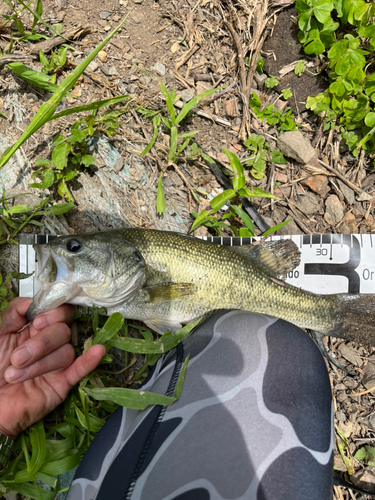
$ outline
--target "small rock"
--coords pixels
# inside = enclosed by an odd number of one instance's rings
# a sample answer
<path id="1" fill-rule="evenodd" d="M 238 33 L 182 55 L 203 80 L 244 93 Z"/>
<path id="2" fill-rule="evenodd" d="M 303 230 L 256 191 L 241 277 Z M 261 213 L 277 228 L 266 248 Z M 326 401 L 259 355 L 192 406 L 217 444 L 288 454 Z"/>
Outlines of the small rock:
<path id="1" fill-rule="evenodd" d="M 143 0 L 134 0 L 134 3 L 137 4 L 142 4 L 143 2 Z"/>
<path id="2" fill-rule="evenodd" d="M 99 51 L 98 55 L 98 59 L 103 63 L 105 63 L 106 62 L 108 58 L 108 54 L 104 51 Z"/>
<path id="3" fill-rule="evenodd" d="M 299 201 L 297 205 L 300 210 L 307 215 L 310 215 L 316 213 L 323 213 L 323 210 L 321 205 L 319 202 L 319 200 L 315 194 L 310 192 L 303 196 L 299 196 Z"/>
<path id="4" fill-rule="evenodd" d="M 26 96 L 29 101 L 32 102 L 36 102 L 38 101 L 38 97 L 33 93 L 28 93 Z"/>
<path id="5" fill-rule="evenodd" d="M 225 102 L 225 108 L 226 114 L 229 118 L 233 118 L 237 116 L 239 116 L 238 105 L 237 99 L 235 97 L 226 101 Z"/>
<path id="6" fill-rule="evenodd" d="M 315 155 L 315 151 L 308 140 L 302 135 L 300 131 L 289 131 L 280 136 L 277 141 L 277 145 L 278 149 L 290 157 L 301 163 L 307 164 Z"/>
<path id="7" fill-rule="evenodd" d="M 65 9 L 68 5 L 68 1 L 66 0 L 57 0 L 57 8 L 60 10 Z"/>
<path id="8" fill-rule="evenodd" d="M 130 95 L 131 94 L 133 94 L 137 92 L 139 88 L 138 85 L 134 84 L 130 84 L 128 87 Z"/>
<path id="9" fill-rule="evenodd" d="M 312 176 L 305 180 L 300 182 L 303 185 L 309 187 L 312 191 L 321 196 L 325 196 L 330 189 L 328 185 L 328 180 L 326 176 L 324 175 L 314 175 L 316 176 Z"/>
<path id="10" fill-rule="evenodd" d="M 121 20 L 121 16 L 120 16 L 116 14 L 116 15 L 113 16 L 112 19 L 114 22 L 117 22 Z"/>
<path id="11" fill-rule="evenodd" d="M 276 172 L 275 179 L 278 183 L 279 182 L 283 184 L 286 184 L 288 181 L 288 176 L 285 174 L 280 172 Z"/>
<path id="12" fill-rule="evenodd" d="M 111 76 L 117 76 L 118 74 L 118 72 L 115 66 L 111 66 L 108 70 L 108 75 Z"/>
<path id="13" fill-rule="evenodd" d="M 354 366 L 361 367 L 363 363 L 361 357 L 357 351 L 352 347 L 344 343 L 339 345 L 339 350 L 341 355 Z"/>
<path id="14" fill-rule="evenodd" d="M 102 20 L 106 20 L 107 18 L 111 16 L 111 13 L 107 11 L 101 11 L 99 15 Z"/>
<path id="15" fill-rule="evenodd" d="M 166 68 L 164 64 L 160 63 L 157 63 L 151 68 L 155 71 L 161 76 L 164 76 L 166 73 Z"/>
<path id="16" fill-rule="evenodd" d="M 133 11 L 131 15 L 131 19 L 129 19 L 137 24 L 139 24 L 144 20 L 144 16 L 142 12 L 134 11 Z"/>
<path id="17" fill-rule="evenodd" d="M 185 89 L 180 93 L 180 97 L 183 102 L 188 102 L 195 97 L 195 91 L 192 89 Z"/>
<path id="18" fill-rule="evenodd" d="M 326 211 L 324 216 L 324 220 L 329 224 L 334 226 L 341 222 L 344 216 L 344 210 L 342 205 L 339 199 L 336 195 L 330 195 L 326 201 Z"/>
<path id="19" fill-rule="evenodd" d="M 350 188 L 343 182 L 341 180 L 337 179 L 337 182 L 344 197 L 346 201 L 349 205 L 353 205 L 355 202 L 355 195 L 354 191 Z"/>
<path id="20" fill-rule="evenodd" d="M 139 83 L 143 85 L 147 86 L 151 83 L 152 79 L 152 78 L 146 75 L 145 76 L 141 76 L 139 79 Z"/>
<path id="21" fill-rule="evenodd" d="M 335 416 L 336 420 L 344 422 L 346 421 L 346 417 L 344 413 L 340 410 L 339 410 L 335 412 Z"/>
<path id="22" fill-rule="evenodd" d="M 258 87 L 262 87 L 264 84 L 267 78 L 267 75 L 265 74 L 260 74 L 256 72 L 255 72 L 254 76 L 254 80 L 255 80 L 258 86 Z"/>
<path id="23" fill-rule="evenodd" d="M 367 364 L 363 370 L 362 384 L 367 388 L 365 389 L 370 389 L 375 386 L 375 356 L 373 355 L 367 359 Z"/>
<path id="24" fill-rule="evenodd" d="M 96 71 L 97 70 L 99 65 L 95 61 L 91 61 L 89 65 L 88 64 L 88 69 L 92 71 Z"/>
<path id="25" fill-rule="evenodd" d="M 297 225 L 294 220 L 292 220 L 289 222 L 275 233 L 278 235 L 298 235 L 303 234 L 299 227 Z M 286 220 L 290 219 L 289 215 L 285 220 Z"/>
<path id="26" fill-rule="evenodd" d="M 279 99 L 279 100 L 276 101 L 274 105 L 276 109 L 280 110 L 282 112 L 284 111 L 287 105 L 287 102 Z"/>
<path id="27" fill-rule="evenodd" d="M 371 493 L 375 493 L 375 473 L 367 469 L 363 469 L 350 476 L 352 483 L 359 488 L 363 489 Z"/>
<path id="28" fill-rule="evenodd" d="M 346 376 L 343 380 L 343 382 L 346 387 L 351 390 L 357 389 L 359 385 L 359 383 L 357 380 L 350 376 Z"/>
<path id="29" fill-rule="evenodd" d="M 110 25 L 106 25 L 104 28 L 105 31 L 109 32 L 111 30 L 111 26 Z"/>

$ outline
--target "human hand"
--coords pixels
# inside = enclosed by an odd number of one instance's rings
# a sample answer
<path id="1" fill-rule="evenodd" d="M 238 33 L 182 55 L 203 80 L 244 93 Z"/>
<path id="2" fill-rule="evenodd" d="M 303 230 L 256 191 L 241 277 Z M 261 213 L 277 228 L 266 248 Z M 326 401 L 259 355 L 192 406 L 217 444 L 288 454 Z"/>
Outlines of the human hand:
<path id="1" fill-rule="evenodd" d="M 74 307 L 66 304 L 36 317 L 31 324 L 18 333 L 19 330 L 27 324 L 25 314 L 32 300 L 24 298 L 15 298 L 1 315 L 0 334 L 0 433 L 15 438 L 20 432 L 39 420 L 63 402 L 74 385 L 96 368 L 105 353 L 105 348 L 101 345 L 94 345 L 76 360 L 74 349 L 69 342 L 71 332 L 68 326 L 74 319 Z"/>

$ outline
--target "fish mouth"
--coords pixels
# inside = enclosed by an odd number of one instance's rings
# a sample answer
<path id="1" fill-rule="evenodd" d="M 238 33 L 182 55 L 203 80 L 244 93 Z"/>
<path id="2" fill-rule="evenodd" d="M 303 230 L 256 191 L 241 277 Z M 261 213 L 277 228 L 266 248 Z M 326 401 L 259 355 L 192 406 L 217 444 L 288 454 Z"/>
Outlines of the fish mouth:
<path id="1" fill-rule="evenodd" d="M 56 308 L 64 303 L 69 301 L 81 292 L 83 289 L 69 282 L 69 269 L 67 263 L 57 256 L 52 254 L 50 247 L 47 245 L 35 245 L 34 248 L 37 256 L 36 273 L 36 280 L 40 288 L 39 292 L 34 296 L 33 301 L 26 312 L 26 320 L 31 321 L 38 315 L 42 313 Z"/>

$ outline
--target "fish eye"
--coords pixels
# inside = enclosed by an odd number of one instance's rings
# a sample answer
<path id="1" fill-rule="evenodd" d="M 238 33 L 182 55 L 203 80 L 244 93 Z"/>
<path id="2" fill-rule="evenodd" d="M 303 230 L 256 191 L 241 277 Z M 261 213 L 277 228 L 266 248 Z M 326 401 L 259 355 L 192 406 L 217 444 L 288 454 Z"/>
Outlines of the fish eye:
<path id="1" fill-rule="evenodd" d="M 71 240 L 67 242 L 67 250 L 70 252 L 75 253 L 79 251 L 82 247 L 82 244 L 78 241 L 74 239 Z"/>

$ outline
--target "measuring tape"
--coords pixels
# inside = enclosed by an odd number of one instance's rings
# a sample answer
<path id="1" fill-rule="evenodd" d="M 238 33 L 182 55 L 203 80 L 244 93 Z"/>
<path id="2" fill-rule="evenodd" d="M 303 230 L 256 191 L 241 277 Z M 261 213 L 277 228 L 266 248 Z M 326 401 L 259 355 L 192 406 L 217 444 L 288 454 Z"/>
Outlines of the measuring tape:
<path id="1" fill-rule="evenodd" d="M 288 273 L 286 277 L 286 282 L 292 285 L 317 294 L 345 293 L 375 293 L 375 235 L 367 234 L 349 235 L 333 234 L 311 235 L 271 236 L 269 240 L 279 240 L 290 239 L 296 244 L 301 253 L 301 261 L 298 267 Z M 19 271 L 28 274 L 35 271 L 35 253 L 32 244 L 45 244 L 57 237 L 50 235 L 20 235 L 19 256 Z M 236 237 L 213 237 L 202 238 L 214 244 L 226 246 L 235 246 L 248 245 L 260 240 L 261 237 L 246 238 Z M 19 297 L 33 297 L 39 288 L 34 275 L 19 282 Z"/>

